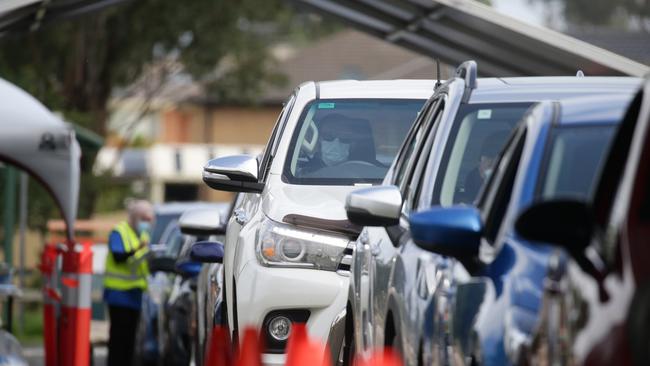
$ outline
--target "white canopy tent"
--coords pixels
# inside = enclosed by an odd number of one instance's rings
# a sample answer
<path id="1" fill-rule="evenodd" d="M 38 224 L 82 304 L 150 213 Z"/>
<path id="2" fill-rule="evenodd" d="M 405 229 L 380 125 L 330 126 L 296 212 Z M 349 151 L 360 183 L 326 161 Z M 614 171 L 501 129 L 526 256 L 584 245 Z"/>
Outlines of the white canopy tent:
<path id="1" fill-rule="evenodd" d="M 0 161 L 4 161 L 26 171 L 43 184 L 46 189 L 50 192 L 60 209 L 67 226 L 67 235 L 72 240 L 72 230 L 77 211 L 80 175 L 80 163 L 81 151 L 72 127 L 59 119 L 37 100 L 21 89 L 0 78 Z"/>

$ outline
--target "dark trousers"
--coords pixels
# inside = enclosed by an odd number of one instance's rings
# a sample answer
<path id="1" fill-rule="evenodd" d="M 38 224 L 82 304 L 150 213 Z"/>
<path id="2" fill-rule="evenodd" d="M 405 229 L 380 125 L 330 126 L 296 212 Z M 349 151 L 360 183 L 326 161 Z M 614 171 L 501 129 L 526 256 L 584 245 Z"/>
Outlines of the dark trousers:
<path id="1" fill-rule="evenodd" d="M 128 366 L 133 365 L 134 357 L 134 350 L 136 338 L 136 332 L 140 315 L 140 310 L 126 307 L 114 306 L 109 306 L 109 314 L 110 326 L 108 348 L 108 359 L 107 366 Z"/>

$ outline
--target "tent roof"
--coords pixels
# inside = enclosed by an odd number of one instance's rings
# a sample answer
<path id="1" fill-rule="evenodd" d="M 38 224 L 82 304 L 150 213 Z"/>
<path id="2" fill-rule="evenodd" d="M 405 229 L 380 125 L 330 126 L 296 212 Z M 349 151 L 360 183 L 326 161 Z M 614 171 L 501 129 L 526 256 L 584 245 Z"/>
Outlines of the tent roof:
<path id="1" fill-rule="evenodd" d="M 21 89 L 0 78 L 0 114 L 4 123 L 0 124 L 0 161 L 5 161 L 26 171 L 43 184 L 46 189 L 50 192 L 61 210 L 62 215 L 68 224 L 72 225 L 76 216 L 78 197 L 80 173 L 80 158 L 81 152 L 72 127 L 59 119 L 37 100 Z"/>
<path id="2" fill-rule="evenodd" d="M 512 76 L 575 75 L 580 68 L 587 75 L 625 75 L 642 76 L 650 70 L 647 66 L 549 29 L 529 24 L 499 13 L 490 7 L 471 0 L 291 0 L 296 4 L 326 15 L 332 16 L 375 36 L 453 65 L 472 59 L 477 60 L 479 73 L 483 76 Z"/>
<path id="3" fill-rule="evenodd" d="M 0 36 L 16 33 L 20 33 L 37 30 L 43 25 L 49 23 L 59 20 L 66 19 L 81 15 L 90 12 L 100 10 L 108 6 L 124 2 L 129 0 L 2 0 L 0 3 Z"/>

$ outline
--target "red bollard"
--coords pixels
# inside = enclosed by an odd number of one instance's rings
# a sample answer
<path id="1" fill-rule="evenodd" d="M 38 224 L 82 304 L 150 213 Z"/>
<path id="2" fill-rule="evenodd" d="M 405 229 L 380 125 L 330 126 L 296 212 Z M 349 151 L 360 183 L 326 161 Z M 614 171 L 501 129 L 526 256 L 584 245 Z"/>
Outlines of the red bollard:
<path id="1" fill-rule="evenodd" d="M 63 262 L 61 279 L 62 291 L 60 326 L 61 331 L 60 358 L 61 366 L 89 366 L 90 344 L 91 300 L 92 268 L 92 248 L 90 243 L 68 245 L 68 250 L 63 253 Z"/>
<path id="2" fill-rule="evenodd" d="M 58 357 L 57 353 L 58 349 L 58 341 L 57 313 L 61 298 L 57 286 L 58 279 L 57 274 L 58 270 L 57 265 L 57 261 L 59 254 L 56 244 L 48 243 L 45 246 L 41 256 L 41 261 L 39 268 L 44 278 L 43 291 L 43 299 L 44 303 L 43 310 L 43 325 L 44 339 L 45 361 L 45 366 L 56 366 L 58 363 Z"/>

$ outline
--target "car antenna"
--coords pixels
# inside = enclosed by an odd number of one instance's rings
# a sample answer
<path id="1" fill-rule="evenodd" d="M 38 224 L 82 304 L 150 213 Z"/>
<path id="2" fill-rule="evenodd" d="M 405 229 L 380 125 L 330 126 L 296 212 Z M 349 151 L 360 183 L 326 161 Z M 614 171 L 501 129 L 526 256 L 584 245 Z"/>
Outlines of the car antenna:
<path id="1" fill-rule="evenodd" d="M 583 71 L 579 69 L 576 74 L 576 77 L 583 77 L 585 76 Z"/>
<path id="2" fill-rule="evenodd" d="M 435 59 L 436 63 L 437 75 L 437 80 L 434 89 L 436 89 L 441 85 L 440 70 L 440 62 L 438 58 Z"/>

